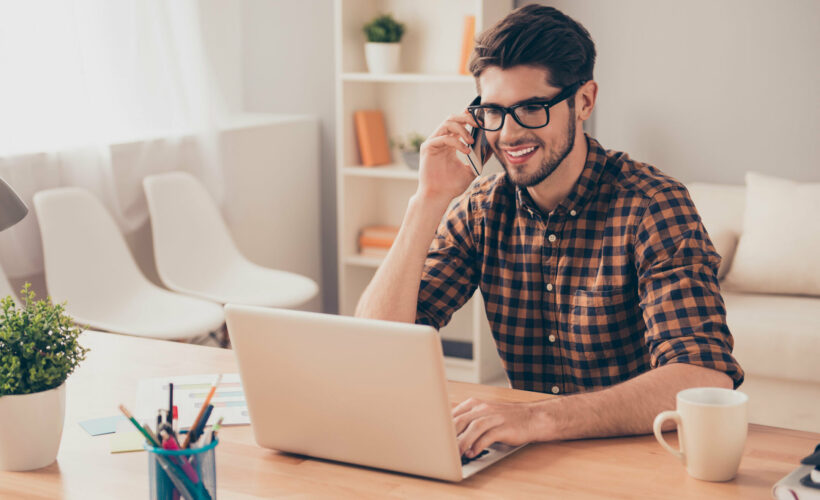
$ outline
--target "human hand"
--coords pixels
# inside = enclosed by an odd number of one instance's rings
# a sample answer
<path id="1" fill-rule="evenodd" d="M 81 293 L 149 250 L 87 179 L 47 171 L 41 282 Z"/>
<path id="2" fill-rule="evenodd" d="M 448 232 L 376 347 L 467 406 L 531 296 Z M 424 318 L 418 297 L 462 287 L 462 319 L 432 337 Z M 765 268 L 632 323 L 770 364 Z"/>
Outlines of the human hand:
<path id="1" fill-rule="evenodd" d="M 535 440 L 535 406 L 531 403 L 511 403 L 487 402 L 472 398 L 461 403 L 452 410 L 455 425 L 460 455 L 472 458 L 494 443 L 499 442 L 513 446 L 519 446 Z"/>
<path id="2" fill-rule="evenodd" d="M 456 150 L 468 155 L 474 141 L 465 126 L 477 127 L 473 118 L 466 109 L 462 114 L 453 115 L 446 119 L 420 147 L 420 165 L 418 194 L 423 198 L 437 200 L 447 204 L 454 198 L 464 192 L 476 176 L 470 165 L 462 162 L 456 154 Z"/>

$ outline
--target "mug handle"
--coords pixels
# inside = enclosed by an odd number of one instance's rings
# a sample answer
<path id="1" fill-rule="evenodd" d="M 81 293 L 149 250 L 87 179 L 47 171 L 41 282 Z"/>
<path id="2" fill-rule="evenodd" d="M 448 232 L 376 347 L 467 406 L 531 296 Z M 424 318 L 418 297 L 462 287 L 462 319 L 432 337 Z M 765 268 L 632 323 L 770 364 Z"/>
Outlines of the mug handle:
<path id="1" fill-rule="evenodd" d="M 655 418 L 653 426 L 654 434 L 658 442 L 668 451 L 682 462 L 685 462 L 685 453 L 683 449 L 683 429 L 680 414 L 676 411 L 664 411 Z M 679 445 L 680 449 L 676 450 L 669 445 L 665 440 L 662 434 L 662 427 L 665 421 L 670 419 L 674 420 L 677 425 Z"/>

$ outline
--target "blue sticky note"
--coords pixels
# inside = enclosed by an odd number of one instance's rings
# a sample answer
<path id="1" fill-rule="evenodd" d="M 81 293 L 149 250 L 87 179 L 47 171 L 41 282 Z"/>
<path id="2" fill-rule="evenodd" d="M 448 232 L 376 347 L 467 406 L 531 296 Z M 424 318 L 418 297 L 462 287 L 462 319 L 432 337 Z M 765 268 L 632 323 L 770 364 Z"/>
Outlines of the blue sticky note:
<path id="1" fill-rule="evenodd" d="M 126 420 L 123 415 L 119 415 L 115 416 L 105 417 L 87 420 L 79 423 L 79 425 L 91 435 L 94 436 L 107 434 L 111 434 L 116 432 L 118 422 Z"/>

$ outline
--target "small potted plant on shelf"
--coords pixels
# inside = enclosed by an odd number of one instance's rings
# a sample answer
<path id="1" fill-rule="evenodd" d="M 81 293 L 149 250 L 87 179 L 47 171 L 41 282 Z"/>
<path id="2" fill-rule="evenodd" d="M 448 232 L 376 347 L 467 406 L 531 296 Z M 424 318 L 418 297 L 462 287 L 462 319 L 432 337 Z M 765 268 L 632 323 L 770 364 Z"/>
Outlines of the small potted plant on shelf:
<path id="1" fill-rule="evenodd" d="M 368 68 L 371 73 L 395 73 L 399 72 L 400 41 L 404 32 L 404 25 L 396 21 L 391 14 L 383 14 L 375 18 L 365 25 L 363 29 L 368 41 L 365 45 L 365 55 Z"/>
<path id="2" fill-rule="evenodd" d="M 412 169 L 419 169 L 420 155 L 420 148 L 422 144 L 426 139 L 423 135 L 416 133 L 412 133 L 407 136 L 406 140 L 399 138 L 394 141 L 394 145 L 398 148 L 405 164 Z"/>
<path id="3" fill-rule="evenodd" d="M 32 470 L 50 465 L 56 458 L 60 443 L 65 415 L 65 380 L 85 357 L 88 350 L 79 344 L 78 338 L 82 330 L 65 311 L 63 304 L 53 304 L 50 299 L 36 301 L 28 282 L 21 292 L 24 304 L 19 307 L 10 295 L 0 301 L 0 402 L 0 470 L 15 471 Z"/>

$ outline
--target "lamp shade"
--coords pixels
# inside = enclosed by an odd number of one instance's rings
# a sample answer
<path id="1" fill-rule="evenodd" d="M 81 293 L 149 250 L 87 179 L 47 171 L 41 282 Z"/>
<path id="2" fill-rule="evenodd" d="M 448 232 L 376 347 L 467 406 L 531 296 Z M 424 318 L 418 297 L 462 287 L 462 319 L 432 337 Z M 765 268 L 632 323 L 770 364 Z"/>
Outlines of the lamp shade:
<path id="1" fill-rule="evenodd" d="M 27 207 L 17 194 L 4 180 L 0 179 L 0 232 L 14 225 L 23 219 L 27 215 L 28 211 Z"/>

